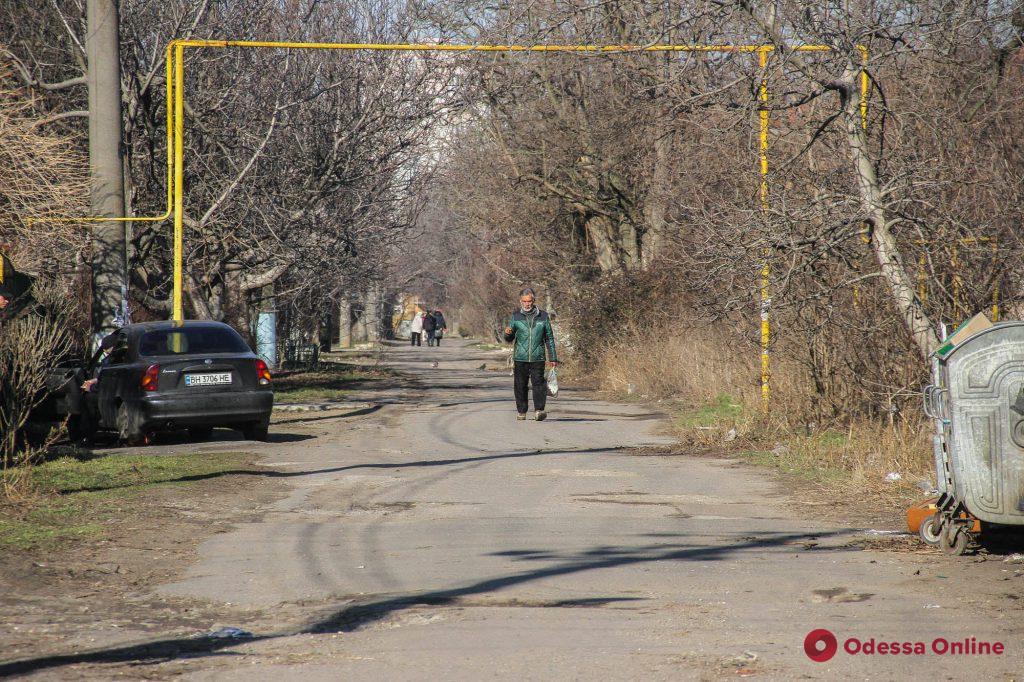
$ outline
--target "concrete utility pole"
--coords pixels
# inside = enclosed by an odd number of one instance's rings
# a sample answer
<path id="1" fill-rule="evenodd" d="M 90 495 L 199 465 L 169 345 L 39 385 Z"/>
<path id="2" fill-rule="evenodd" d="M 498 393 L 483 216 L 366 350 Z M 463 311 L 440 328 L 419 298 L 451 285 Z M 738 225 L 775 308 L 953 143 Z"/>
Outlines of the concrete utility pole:
<path id="1" fill-rule="evenodd" d="M 86 45 L 89 105 L 89 150 L 91 181 L 91 214 L 100 217 L 123 217 L 125 208 L 123 166 L 121 151 L 122 133 L 122 110 L 119 50 L 119 24 L 117 0 L 88 0 Z M 114 329 L 124 318 L 127 293 L 126 223 L 111 221 L 95 224 L 93 236 L 93 277 L 92 322 L 94 333 L 105 333 Z"/>
<path id="2" fill-rule="evenodd" d="M 352 308 L 350 300 L 347 297 L 340 300 L 338 306 L 338 320 L 339 334 L 338 349 L 346 349 L 352 347 L 353 326 L 352 321 Z"/>

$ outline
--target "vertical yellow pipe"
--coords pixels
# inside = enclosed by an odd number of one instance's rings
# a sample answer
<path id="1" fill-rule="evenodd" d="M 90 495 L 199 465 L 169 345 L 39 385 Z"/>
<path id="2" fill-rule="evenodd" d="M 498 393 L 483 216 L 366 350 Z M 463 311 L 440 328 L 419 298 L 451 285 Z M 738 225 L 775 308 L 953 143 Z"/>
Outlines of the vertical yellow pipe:
<path id="1" fill-rule="evenodd" d="M 166 161 L 167 171 L 166 194 L 166 213 L 163 218 L 171 217 L 173 198 L 173 143 L 174 137 L 173 118 L 173 99 L 175 90 L 173 82 L 174 76 L 173 61 L 174 57 L 173 42 L 167 44 L 165 59 L 165 84 L 166 92 L 165 96 L 166 122 Z"/>
<path id="2" fill-rule="evenodd" d="M 183 75 L 184 63 L 183 56 L 184 46 L 177 43 L 175 47 L 174 106 L 174 179 L 173 194 L 174 216 L 172 319 L 177 322 L 183 321 L 182 276 L 183 264 L 183 149 L 184 115 L 184 79 Z"/>
<path id="3" fill-rule="evenodd" d="M 867 68 L 869 57 L 869 50 L 864 46 L 858 46 L 862 59 L 862 68 L 860 76 L 861 93 L 860 94 L 860 113 L 863 130 L 867 130 L 868 112 L 868 97 L 870 86 L 870 80 L 867 72 Z"/>
<path id="4" fill-rule="evenodd" d="M 761 208 L 767 224 L 767 216 L 769 207 L 768 162 L 769 134 L 768 92 L 766 68 L 770 47 L 761 47 L 758 52 L 761 79 L 759 87 L 759 116 L 760 126 L 759 163 L 761 176 L 760 193 Z M 761 394 L 763 411 L 768 412 L 770 405 L 770 327 L 769 309 L 771 301 L 770 294 L 770 266 L 769 262 L 770 250 L 767 246 L 764 252 L 764 260 L 761 271 L 760 294 L 761 338 Z"/>

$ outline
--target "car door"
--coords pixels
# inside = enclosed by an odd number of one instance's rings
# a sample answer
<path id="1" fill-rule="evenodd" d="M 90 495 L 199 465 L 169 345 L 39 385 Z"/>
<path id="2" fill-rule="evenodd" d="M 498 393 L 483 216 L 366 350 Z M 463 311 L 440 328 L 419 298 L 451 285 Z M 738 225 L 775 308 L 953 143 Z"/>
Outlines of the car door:
<path id="1" fill-rule="evenodd" d="M 95 375 L 98 380 L 96 386 L 98 407 L 101 424 L 108 428 L 116 427 L 117 411 L 118 403 L 124 390 L 124 386 L 131 371 L 132 364 L 127 335 L 120 330 L 115 332 L 116 340 L 111 350 L 100 362 Z"/>

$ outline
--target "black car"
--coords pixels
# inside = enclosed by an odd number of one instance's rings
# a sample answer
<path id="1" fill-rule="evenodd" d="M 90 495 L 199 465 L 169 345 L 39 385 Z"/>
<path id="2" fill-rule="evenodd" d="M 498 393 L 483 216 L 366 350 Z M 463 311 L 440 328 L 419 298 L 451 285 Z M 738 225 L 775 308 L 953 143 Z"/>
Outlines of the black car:
<path id="1" fill-rule="evenodd" d="M 187 321 L 182 323 L 158 322 L 127 325 L 103 340 L 108 352 L 96 371 L 97 382 L 89 393 L 91 408 L 100 428 L 115 429 L 126 442 L 133 444 L 144 442 L 149 433 L 186 427 L 198 438 L 208 437 L 214 427 L 239 428 L 247 439 L 266 440 L 273 403 L 271 376 L 267 364 L 255 355 L 239 334 L 227 324 L 205 321 Z"/>

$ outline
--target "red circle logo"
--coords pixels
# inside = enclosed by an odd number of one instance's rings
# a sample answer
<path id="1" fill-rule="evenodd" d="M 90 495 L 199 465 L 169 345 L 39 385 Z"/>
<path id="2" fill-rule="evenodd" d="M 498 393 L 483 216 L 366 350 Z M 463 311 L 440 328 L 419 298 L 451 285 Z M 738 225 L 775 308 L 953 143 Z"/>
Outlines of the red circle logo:
<path id="1" fill-rule="evenodd" d="M 806 655 L 812 660 L 818 662 L 825 662 L 831 659 L 836 653 L 838 649 L 838 644 L 837 639 L 833 633 L 826 629 L 816 629 L 809 632 L 805 638 L 804 647 Z"/>

